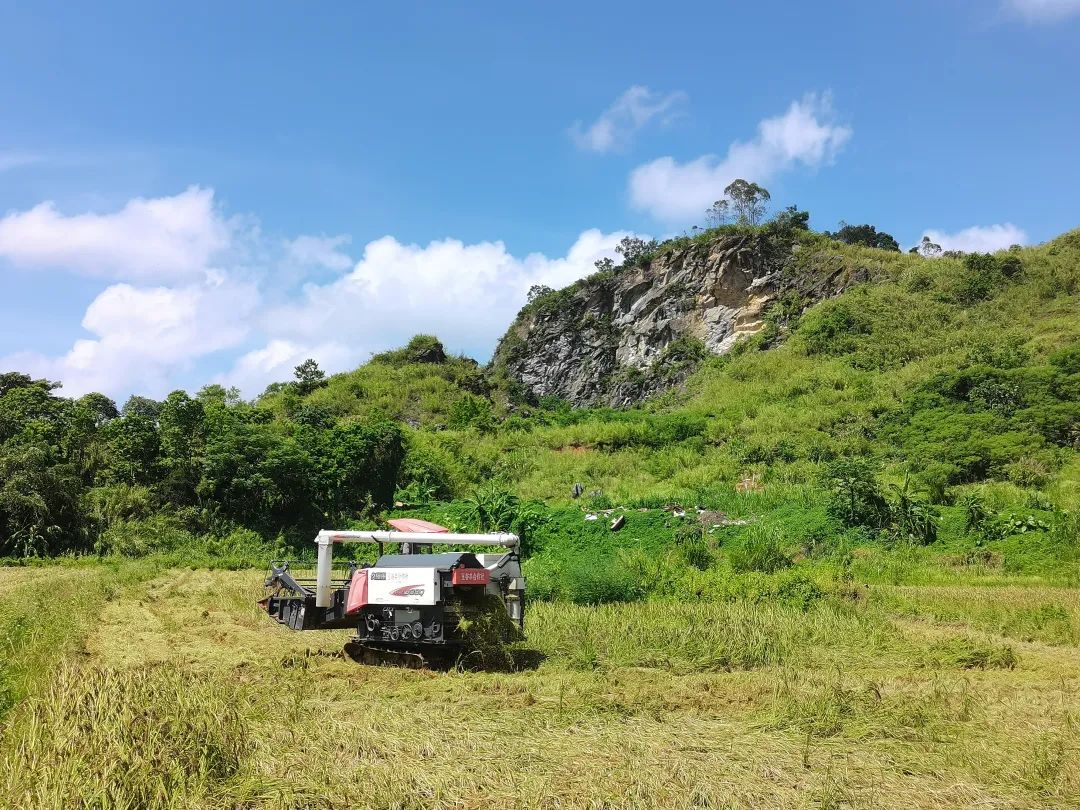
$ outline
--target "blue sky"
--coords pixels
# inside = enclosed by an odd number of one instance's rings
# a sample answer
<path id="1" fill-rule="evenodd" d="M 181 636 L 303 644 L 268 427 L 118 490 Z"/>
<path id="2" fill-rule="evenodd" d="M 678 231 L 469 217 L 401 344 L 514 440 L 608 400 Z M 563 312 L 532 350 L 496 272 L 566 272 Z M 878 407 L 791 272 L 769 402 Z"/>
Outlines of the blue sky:
<path id="1" fill-rule="evenodd" d="M 928 232 L 948 247 L 986 249 L 1045 240 L 1079 225 L 1080 0 L 942 0 L 932 3 L 450 3 L 15 3 L 0 0 L 0 365 L 63 380 L 68 394 L 100 389 L 120 399 L 216 381 L 239 386 L 249 397 L 311 355 L 331 371 L 348 368 L 419 331 L 438 333 L 450 348 L 486 359 L 532 283 L 565 284 L 589 272 L 626 232 L 664 237 L 701 223 L 701 211 L 737 175 L 769 187 L 776 208 L 793 203 L 810 211 L 814 228 L 834 228 L 839 220 L 875 223 L 909 246 Z"/>

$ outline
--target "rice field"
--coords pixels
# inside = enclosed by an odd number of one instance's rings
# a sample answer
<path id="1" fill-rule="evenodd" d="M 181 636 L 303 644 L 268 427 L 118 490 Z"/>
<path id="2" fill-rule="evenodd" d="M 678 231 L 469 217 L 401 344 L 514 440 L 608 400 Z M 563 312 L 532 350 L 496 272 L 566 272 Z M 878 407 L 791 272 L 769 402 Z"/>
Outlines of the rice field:
<path id="1" fill-rule="evenodd" d="M 1080 649 L 1075 632 L 1079 594 L 1070 589 L 879 586 L 869 598 L 825 600 L 807 611 L 768 605 L 643 603 L 592 608 L 552 603 L 530 605 L 526 643 L 542 660 L 536 669 L 513 673 L 430 672 L 360 666 L 339 656 L 348 633 L 295 633 L 271 623 L 256 608 L 260 572 L 162 571 L 124 565 L 86 569 L 0 569 L 0 636 L 8 652 L 0 676 L 12 697 L 0 712 L 0 806 L 56 808 L 454 808 L 951 807 L 1016 808 L 1080 806 Z"/>

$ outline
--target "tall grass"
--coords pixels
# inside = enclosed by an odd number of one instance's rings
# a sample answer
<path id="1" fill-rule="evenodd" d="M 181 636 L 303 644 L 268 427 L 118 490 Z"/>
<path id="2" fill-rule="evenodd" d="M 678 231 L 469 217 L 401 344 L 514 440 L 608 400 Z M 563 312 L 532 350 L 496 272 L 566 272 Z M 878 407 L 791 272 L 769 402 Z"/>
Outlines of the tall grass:
<path id="1" fill-rule="evenodd" d="M 975 589 L 969 587 L 937 586 L 933 587 L 902 587 L 874 592 L 874 599 L 893 612 L 928 617 L 941 622 L 965 623 L 980 629 L 1025 641 L 1037 641 L 1061 645 L 1080 646 L 1080 593 L 1071 589 L 1036 587 L 1002 587 Z"/>
<path id="2" fill-rule="evenodd" d="M 542 652 L 553 666 L 582 670 L 628 667 L 651 667 L 680 672 L 748 670 L 797 661 L 820 660 L 831 651 L 842 656 L 882 654 L 895 645 L 896 638 L 882 618 L 833 603 L 820 604 L 810 609 L 743 602 L 728 603 L 649 602 L 631 605 L 615 604 L 589 607 L 552 603 L 531 605 L 526 635 L 527 645 Z"/>
<path id="3" fill-rule="evenodd" d="M 251 746 L 239 696 L 229 682 L 185 672 L 170 666 L 114 671 L 76 666 L 62 667 L 42 695 L 32 698 L 18 711 L 6 736 L 18 742 L 5 750 L 0 761 L 0 806 L 15 808 L 79 806 L 133 810 L 215 804 L 214 795 L 225 805 L 224 787 L 238 772 Z"/>

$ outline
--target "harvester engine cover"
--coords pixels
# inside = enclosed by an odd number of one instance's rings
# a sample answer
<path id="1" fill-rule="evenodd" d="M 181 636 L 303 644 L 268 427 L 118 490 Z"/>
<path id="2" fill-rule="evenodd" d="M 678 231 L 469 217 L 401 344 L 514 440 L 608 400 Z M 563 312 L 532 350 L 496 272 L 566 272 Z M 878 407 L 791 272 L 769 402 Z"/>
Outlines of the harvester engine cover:
<path id="1" fill-rule="evenodd" d="M 356 570 L 351 581 L 346 613 L 357 612 L 361 618 L 358 636 L 361 640 L 388 642 L 425 641 L 438 644 L 453 636 L 460 614 L 485 593 L 491 574 L 471 552 L 449 552 L 440 554 L 388 555 L 381 557 L 373 567 Z"/>

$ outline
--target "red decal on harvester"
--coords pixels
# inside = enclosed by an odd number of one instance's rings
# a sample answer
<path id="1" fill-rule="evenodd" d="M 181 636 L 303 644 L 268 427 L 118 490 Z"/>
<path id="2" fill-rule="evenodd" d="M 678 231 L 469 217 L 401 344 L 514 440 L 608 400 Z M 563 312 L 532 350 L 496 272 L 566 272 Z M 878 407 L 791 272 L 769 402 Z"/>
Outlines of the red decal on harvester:
<path id="1" fill-rule="evenodd" d="M 485 585 L 489 583 L 490 579 L 490 572 L 484 568 L 455 568 L 452 573 L 452 585 Z"/>

